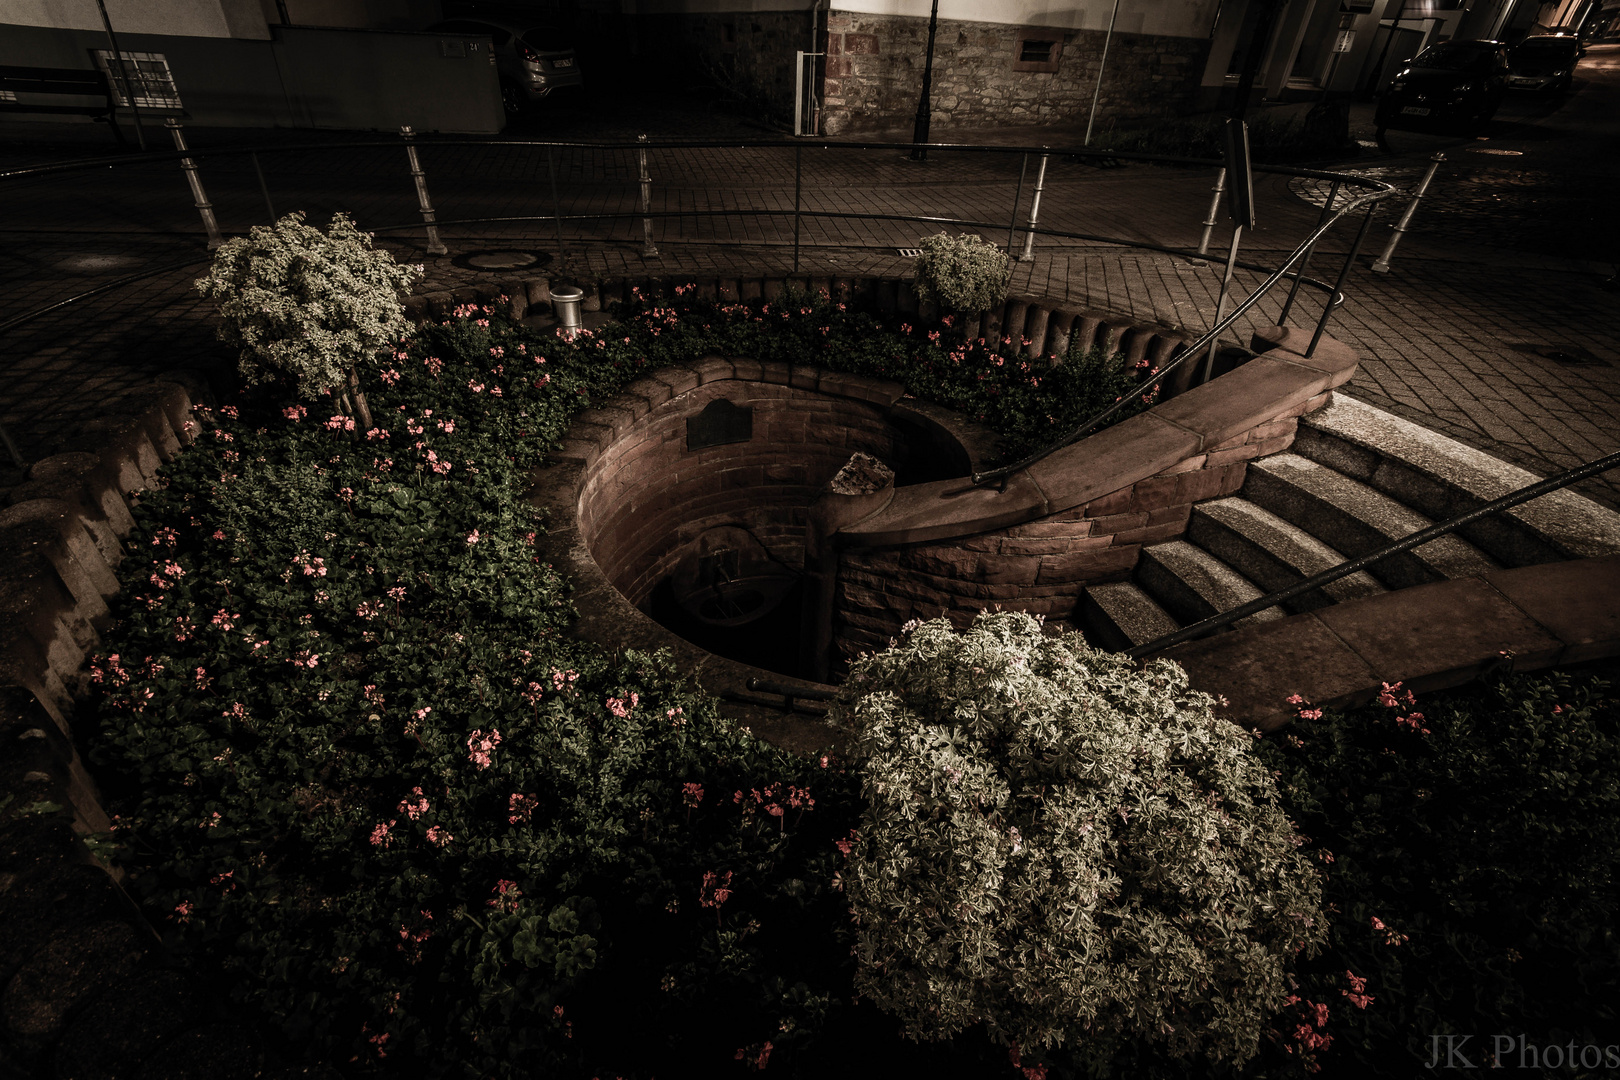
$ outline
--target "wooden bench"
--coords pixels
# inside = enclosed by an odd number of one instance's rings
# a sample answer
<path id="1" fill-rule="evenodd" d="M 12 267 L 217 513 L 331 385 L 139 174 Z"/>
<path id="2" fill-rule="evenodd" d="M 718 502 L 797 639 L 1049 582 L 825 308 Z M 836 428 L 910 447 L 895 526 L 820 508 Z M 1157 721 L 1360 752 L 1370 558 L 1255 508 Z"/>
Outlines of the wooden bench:
<path id="1" fill-rule="evenodd" d="M 0 111 L 42 113 L 76 114 L 104 118 L 121 144 L 126 141 L 115 119 L 116 99 L 106 74 L 98 69 L 50 68 L 0 65 L 0 91 L 10 92 L 10 96 L 100 97 L 102 103 L 46 103 L 18 100 L 0 100 Z"/>

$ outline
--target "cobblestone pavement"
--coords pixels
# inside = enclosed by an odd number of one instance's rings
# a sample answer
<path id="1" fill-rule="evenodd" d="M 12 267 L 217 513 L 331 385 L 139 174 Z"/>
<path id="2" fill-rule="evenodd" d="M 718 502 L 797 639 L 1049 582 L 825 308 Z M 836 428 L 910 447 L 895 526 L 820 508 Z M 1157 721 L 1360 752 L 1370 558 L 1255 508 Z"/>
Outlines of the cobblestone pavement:
<path id="1" fill-rule="evenodd" d="M 227 234 L 263 223 L 275 212 L 303 209 L 317 222 L 342 209 L 381 233 L 390 250 L 427 268 L 424 290 L 513 275 L 464 269 L 453 256 L 493 249 L 541 252 L 553 271 L 624 275 L 784 274 L 793 268 L 795 174 L 806 213 L 870 216 L 802 219 L 798 265 L 806 275 L 905 274 L 911 262 L 898 253 L 933 227 L 880 216 L 962 218 L 996 243 L 1028 215 L 1037 162 L 1021 155 L 934 151 L 920 164 L 899 150 L 742 147 L 648 150 L 654 228 L 659 256 L 643 259 L 640 221 L 591 217 L 637 211 L 639 163 L 635 148 L 558 147 L 513 145 L 469 146 L 423 138 L 420 156 L 452 256 L 426 258 L 402 146 L 372 134 L 198 131 L 190 133 L 210 199 Z M 1602 285 L 1609 250 L 1592 230 L 1550 245 L 1492 195 L 1517 186 L 1549 208 L 1542 217 L 1603 204 L 1589 168 L 1570 183 L 1559 168 L 1515 169 L 1435 191 L 1385 276 L 1367 271 L 1400 205 L 1382 209 L 1328 329 L 1364 357 L 1348 392 L 1536 471 L 1548 473 L 1620 448 L 1620 307 Z M 207 265 L 198 218 L 175 163 L 126 160 L 117 167 L 2 180 L 9 212 L 0 225 L 0 323 L 135 273 L 189 260 L 190 264 L 76 303 L 5 333 L 0 359 L 0 418 L 31 459 L 61 444 L 107 395 L 170 368 L 229 368 L 212 335 L 207 307 L 188 287 Z M 1207 327 L 1215 306 L 1221 264 L 1087 240 L 1040 237 L 1032 261 L 1017 264 L 1012 288 L 1195 331 Z M 1139 165 L 1103 170 L 1054 155 L 1049 162 L 1039 215 L 1043 228 L 1184 249 L 1198 245 L 1212 171 Z M 1311 185 L 1263 174 L 1256 187 L 1262 225 L 1245 241 L 1245 258 L 1273 266 L 1318 218 Z M 111 139 L 91 125 L 12 123 L 0 127 L 0 169 L 104 153 Z M 674 137 L 774 139 L 736 117 L 665 102 L 660 117 Z M 1075 145 L 1074 131 L 936 131 L 942 141 Z M 1397 185 L 1415 175 L 1436 143 L 1414 138 L 1407 152 L 1353 164 Z M 1349 221 L 1319 245 L 1311 273 L 1332 280 L 1356 231 Z M 251 159 L 208 152 L 291 142 L 316 148 L 259 155 L 264 187 Z M 1620 477 L 1586 481 L 1579 490 L 1620 506 Z M 1305 289 L 1294 318 L 1314 319 L 1321 310 L 1320 294 Z M 639 126 L 621 122 L 592 128 L 598 138 L 630 138 Z M 1257 305 L 1249 325 L 1276 321 L 1281 297 Z M 578 139 L 583 121 L 523 135 Z M 1251 289 L 1263 275 L 1243 269 L 1236 284 Z M 1225 225 L 1214 231 L 1214 253 L 1224 254 Z M 1576 95 L 1620 90 L 1595 81 Z"/>

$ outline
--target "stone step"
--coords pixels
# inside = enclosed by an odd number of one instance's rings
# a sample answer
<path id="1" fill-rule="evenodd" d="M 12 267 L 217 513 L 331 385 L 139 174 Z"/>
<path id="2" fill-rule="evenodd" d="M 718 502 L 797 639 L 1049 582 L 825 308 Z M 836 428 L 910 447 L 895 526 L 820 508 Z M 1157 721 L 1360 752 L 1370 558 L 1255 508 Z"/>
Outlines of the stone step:
<path id="1" fill-rule="evenodd" d="M 1185 541 L 1176 540 L 1142 547 L 1134 578 L 1137 585 L 1184 626 L 1260 598 L 1265 593 L 1240 573 L 1208 552 Z M 1246 617 L 1231 626 L 1241 628 L 1284 617 L 1282 608 L 1271 607 Z"/>
<path id="2" fill-rule="evenodd" d="M 1198 504 L 1192 509 L 1186 539 L 1222 561 L 1267 593 L 1279 590 L 1347 561 L 1343 554 L 1293 524 L 1237 495 Z M 1370 574 L 1360 571 L 1288 601 L 1283 606 L 1291 612 L 1298 613 L 1387 591 Z"/>
<path id="3" fill-rule="evenodd" d="M 1350 558 L 1366 554 L 1434 523 L 1428 518 L 1367 485 L 1308 458 L 1287 451 L 1250 462 L 1240 496 L 1296 526 Z M 1366 569 L 1385 586 L 1395 589 L 1487 572 L 1500 567 L 1496 562 L 1459 536 L 1447 534 L 1412 550 L 1390 556 Z"/>
<path id="4" fill-rule="evenodd" d="M 1459 442 L 1337 392 L 1327 406 L 1302 418 L 1291 451 L 1361 482 L 1436 521 L 1455 517 L 1542 478 Z M 1620 515 L 1566 488 L 1461 528 L 1458 534 L 1507 566 L 1522 566 L 1574 558 L 1597 557 L 1620 552 Z"/>
<path id="5" fill-rule="evenodd" d="M 1173 632 L 1181 627 L 1158 603 L 1131 582 L 1113 582 L 1088 586 L 1082 592 L 1077 612 L 1080 628 L 1088 643 L 1097 648 L 1119 651 L 1125 651 Z"/>

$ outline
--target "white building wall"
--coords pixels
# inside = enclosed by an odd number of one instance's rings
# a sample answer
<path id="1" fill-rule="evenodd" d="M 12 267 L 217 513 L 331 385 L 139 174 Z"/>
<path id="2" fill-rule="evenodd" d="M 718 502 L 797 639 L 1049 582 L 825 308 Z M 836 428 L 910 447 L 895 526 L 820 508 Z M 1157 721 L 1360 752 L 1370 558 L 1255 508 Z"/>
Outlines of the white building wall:
<path id="1" fill-rule="evenodd" d="M 115 33 L 152 34 L 192 37 L 267 39 L 271 36 L 258 0 L 104 0 L 107 14 Z M 104 26 L 96 0 L 0 0 L 0 23 L 49 28 L 102 31 Z"/>

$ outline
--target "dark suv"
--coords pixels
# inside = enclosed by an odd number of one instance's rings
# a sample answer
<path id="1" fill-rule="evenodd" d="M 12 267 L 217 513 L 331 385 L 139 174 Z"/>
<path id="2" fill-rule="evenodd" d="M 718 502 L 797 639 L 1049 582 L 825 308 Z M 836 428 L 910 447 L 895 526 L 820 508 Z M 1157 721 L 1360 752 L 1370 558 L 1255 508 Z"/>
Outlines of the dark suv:
<path id="1" fill-rule="evenodd" d="M 1496 40 L 1447 41 L 1427 48 L 1397 72 L 1379 102 L 1375 116 L 1376 128 L 1400 127 L 1458 126 L 1469 132 L 1481 131 L 1500 105 L 1507 83 L 1508 62 L 1506 45 Z"/>
<path id="2" fill-rule="evenodd" d="M 1513 88 L 1547 90 L 1557 94 L 1571 91 L 1574 70 L 1580 56 L 1584 51 L 1578 38 L 1572 35 L 1546 35 L 1527 38 L 1509 51 L 1510 69 L 1506 85 Z"/>
<path id="3" fill-rule="evenodd" d="M 517 117 L 532 104 L 548 96 L 557 89 L 582 86 L 583 78 L 575 56 L 571 36 L 556 27 L 541 25 L 527 27 L 486 18 L 462 18 L 441 21 L 427 27 L 425 32 L 488 36 L 492 39 L 503 107 L 508 117 Z"/>

